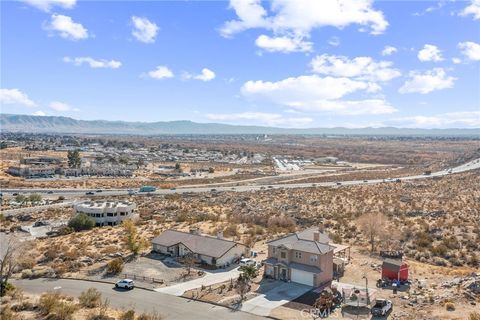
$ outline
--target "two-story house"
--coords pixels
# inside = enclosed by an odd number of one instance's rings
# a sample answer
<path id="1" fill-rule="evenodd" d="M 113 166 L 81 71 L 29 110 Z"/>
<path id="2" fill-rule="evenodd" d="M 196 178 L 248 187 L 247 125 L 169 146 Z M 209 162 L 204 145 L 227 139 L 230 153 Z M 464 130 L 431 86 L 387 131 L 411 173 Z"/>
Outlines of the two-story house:
<path id="1" fill-rule="evenodd" d="M 268 242 L 268 258 L 264 261 L 265 275 L 277 279 L 295 282 L 315 287 L 333 280 L 333 256 L 335 247 L 329 244 L 330 238 L 318 228 L 310 228 L 303 231 L 289 234 L 281 238 Z"/>

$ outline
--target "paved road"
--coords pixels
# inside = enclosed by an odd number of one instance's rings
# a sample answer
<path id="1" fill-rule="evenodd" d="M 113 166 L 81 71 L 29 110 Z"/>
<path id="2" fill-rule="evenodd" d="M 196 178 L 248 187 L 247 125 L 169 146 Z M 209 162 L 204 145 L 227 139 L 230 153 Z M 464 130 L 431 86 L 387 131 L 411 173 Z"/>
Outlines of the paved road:
<path id="1" fill-rule="evenodd" d="M 13 284 L 21 288 L 26 292 L 37 294 L 49 291 L 58 290 L 65 294 L 78 297 L 81 292 L 91 287 L 95 287 L 102 293 L 102 297 L 109 299 L 110 306 L 121 309 L 133 308 L 138 312 L 150 312 L 154 310 L 161 314 L 163 319 L 193 319 L 197 320 L 204 319 L 209 320 L 232 319 L 243 319 L 250 320 L 263 319 L 265 318 L 240 311 L 233 311 L 227 308 L 182 298 L 167 294 L 139 289 L 138 288 L 130 291 L 116 290 L 111 284 L 97 283 L 78 280 L 64 280 L 37 279 L 33 280 L 14 280 Z"/>
<path id="2" fill-rule="evenodd" d="M 255 191 L 257 190 L 285 188 L 283 189 L 317 187 L 332 187 L 358 185 L 376 184 L 384 182 L 392 182 L 398 179 L 402 181 L 407 181 L 425 179 L 444 176 L 451 174 L 459 173 L 477 169 L 480 169 L 480 158 L 454 168 L 442 170 L 443 171 L 434 172 L 429 175 L 420 175 L 395 178 L 395 180 L 387 181 L 383 179 L 363 180 L 342 181 L 340 186 L 337 182 L 306 183 L 286 184 L 274 184 L 269 186 L 252 184 L 233 187 L 229 187 L 223 186 L 219 187 L 206 185 L 205 187 L 181 187 L 174 189 L 160 189 L 151 193 L 160 195 L 180 193 L 200 193 L 217 191 L 220 192 L 224 191 L 239 192 Z M 54 192 L 55 196 L 63 196 L 67 198 L 72 198 L 84 196 L 86 191 L 92 191 L 95 193 L 88 197 L 115 195 L 128 195 L 128 189 L 108 189 L 98 193 L 93 189 L 52 189 L 3 189 L 2 191 L 5 196 L 9 196 L 13 193 L 17 192 L 30 193 L 46 193 L 50 191 Z"/>
<path id="3" fill-rule="evenodd" d="M 155 289 L 156 292 L 160 292 L 169 294 L 177 296 L 181 296 L 184 292 L 189 290 L 198 288 L 203 285 L 208 286 L 230 280 L 231 279 L 235 279 L 239 276 L 240 272 L 237 267 L 229 271 L 208 272 L 204 277 L 196 279 L 166 287 Z"/>

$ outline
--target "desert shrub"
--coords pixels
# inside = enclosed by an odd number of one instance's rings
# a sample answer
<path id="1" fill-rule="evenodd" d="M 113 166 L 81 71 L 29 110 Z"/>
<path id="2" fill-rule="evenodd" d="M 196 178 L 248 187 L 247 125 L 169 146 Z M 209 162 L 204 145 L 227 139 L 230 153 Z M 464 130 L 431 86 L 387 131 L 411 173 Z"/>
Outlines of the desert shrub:
<path id="1" fill-rule="evenodd" d="M 115 318 L 108 316 L 108 307 L 109 303 L 107 299 L 106 299 L 102 302 L 101 302 L 98 309 L 93 311 L 89 314 L 87 315 L 86 319 L 89 320 L 115 320 Z"/>
<path id="2" fill-rule="evenodd" d="M 135 311 L 133 310 L 127 310 L 120 316 L 119 320 L 135 320 Z"/>
<path id="3" fill-rule="evenodd" d="M 73 319 L 73 315 L 77 309 L 77 307 L 75 304 L 62 301 L 61 301 L 54 310 L 54 315 L 53 317 L 49 317 L 49 319 L 56 320 L 69 320 Z"/>
<path id="4" fill-rule="evenodd" d="M 294 231 L 296 226 L 295 220 L 290 217 L 282 216 L 273 216 L 268 219 L 267 223 L 267 227 L 272 230 L 283 229 L 289 231 Z"/>
<path id="5" fill-rule="evenodd" d="M 238 235 L 237 226 L 236 224 L 230 224 L 224 229 L 223 233 L 225 237 L 231 237 L 236 236 Z"/>
<path id="6" fill-rule="evenodd" d="M 98 307 L 101 303 L 101 293 L 95 288 L 90 288 L 85 291 L 82 292 L 79 297 L 79 301 L 81 306 L 88 308 L 93 308 Z"/>
<path id="7" fill-rule="evenodd" d="M 454 311 L 455 309 L 455 304 L 452 302 L 447 302 L 446 304 L 445 302 L 445 307 L 447 311 Z"/>
<path id="8" fill-rule="evenodd" d="M 480 313 L 478 312 L 473 312 L 469 314 L 469 316 L 468 320 L 480 320 Z"/>
<path id="9" fill-rule="evenodd" d="M 143 313 L 137 317 L 137 320 L 161 320 L 162 318 L 159 313 L 158 313 L 155 311 L 148 313 Z"/>
<path id="10" fill-rule="evenodd" d="M 12 311 L 10 307 L 10 305 L 6 304 L 4 306 L 3 304 L 0 310 L 0 318 L 3 320 L 12 320 L 17 319 L 17 317 Z"/>
<path id="11" fill-rule="evenodd" d="M 116 258 L 108 262 L 107 267 L 107 273 L 110 274 L 116 274 L 120 273 L 123 269 L 124 263 L 123 264 L 123 259 L 119 258 Z"/>
<path id="12" fill-rule="evenodd" d="M 94 219 L 90 217 L 83 213 L 80 213 L 76 215 L 68 222 L 68 226 L 76 231 L 88 230 L 92 229 L 95 225 L 96 224 Z"/>
<path id="13" fill-rule="evenodd" d="M 58 306 L 61 302 L 60 298 L 61 298 L 60 294 L 56 292 L 49 292 L 42 294 L 40 298 L 38 303 L 40 310 L 43 315 L 47 315 L 53 312 Z"/>

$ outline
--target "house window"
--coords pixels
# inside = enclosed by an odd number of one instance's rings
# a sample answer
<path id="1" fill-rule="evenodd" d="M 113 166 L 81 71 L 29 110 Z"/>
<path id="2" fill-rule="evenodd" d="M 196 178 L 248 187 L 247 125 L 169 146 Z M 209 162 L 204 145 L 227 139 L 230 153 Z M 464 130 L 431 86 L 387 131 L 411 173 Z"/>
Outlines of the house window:
<path id="1" fill-rule="evenodd" d="M 274 247 L 272 247 L 272 254 L 275 255 L 276 253 L 276 248 Z"/>
<path id="2" fill-rule="evenodd" d="M 285 259 L 286 257 L 286 253 L 287 252 L 283 251 L 281 253 L 281 258 Z"/>
<path id="3" fill-rule="evenodd" d="M 310 258 L 310 262 L 315 263 L 318 261 L 318 256 L 316 255 L 311 255 Z"/>
<path id="4" fill-rule="evenodd" d="M 300 259 L 302 258 L 302 253 L 298 251 L 295 251 L 295 258 Z"/>

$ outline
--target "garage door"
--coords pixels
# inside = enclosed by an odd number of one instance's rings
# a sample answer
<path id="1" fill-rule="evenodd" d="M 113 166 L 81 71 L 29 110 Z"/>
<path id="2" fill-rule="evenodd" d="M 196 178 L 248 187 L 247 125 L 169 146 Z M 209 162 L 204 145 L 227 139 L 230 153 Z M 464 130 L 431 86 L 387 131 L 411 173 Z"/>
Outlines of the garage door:
<path id="1" fill-rule="evenodd" d="M 305 271 L 294 269 L 292 269 L 291 272 L 291 281 L 294 282 L 303 284 L 311 286 L 313 286 L 313 274 Z"/>

